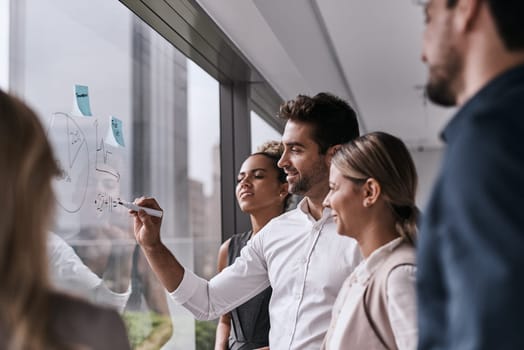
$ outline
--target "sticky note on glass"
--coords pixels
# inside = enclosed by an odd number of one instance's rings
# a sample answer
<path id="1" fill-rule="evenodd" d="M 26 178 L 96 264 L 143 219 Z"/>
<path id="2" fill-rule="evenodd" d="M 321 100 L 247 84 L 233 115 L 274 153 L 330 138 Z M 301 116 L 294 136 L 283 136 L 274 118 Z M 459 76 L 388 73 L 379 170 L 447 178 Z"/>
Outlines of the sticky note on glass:
<path id="1" fill-rule="evenodd" d="M 92 116 L 89 99 L 88 86 L 82 85 L 75 85 L 75 103 L 76 107 L 77 107 L 75 112 L 79 112 L 84 116 Z"/>
<path id="2" fill-rule="evenodd" d="M 110 120 L 112 133 L 115 140 L 120 146 L 125 147 L 123 135 L 123 124 L 121 120 L 111 115 Z"/>

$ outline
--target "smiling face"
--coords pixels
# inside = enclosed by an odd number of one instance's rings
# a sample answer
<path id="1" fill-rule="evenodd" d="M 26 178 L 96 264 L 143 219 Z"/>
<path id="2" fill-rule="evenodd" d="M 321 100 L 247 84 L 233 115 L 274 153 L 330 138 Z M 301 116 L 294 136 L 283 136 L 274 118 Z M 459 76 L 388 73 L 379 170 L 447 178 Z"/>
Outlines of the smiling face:
<path id="1" fill-rule="evenodd" d="M 287 183 L 281 183 L 278 179 L 278 171 L 275 167 L 273 161 L 267 156 L 260 154 L 256 154 L 247 158 L 242 165 L 237 178 L 236 195 L 238 203 L 242 211 L 247 213 L 252 214 L 258 211 L 272 207 L 279 206 L 283 208 L 285 199 L 287 195 Z"/>
<path id="2" fill-rule="evenodd" d="M 324 206 L 331 208 L 334 219 L 337 225 L 337 231 L 339 234 L 355 238 L 360 234 L 363 225 L 366 221 L 366 211 L 363 203 L 365 196 L 362 189 L 362 184 L 365 180 L 353 181 L 343 176 L 339 169 L 335 166 L 331 164 L 329 179 L 329 184 L 330 190 L 324 201 Z"/>
<path id="3" fill-rule="evenodd" d="M 329 170 L 325 156 L 321 154 L 318 144 L 312 139 L 313 131 L 313 126 L 310 124 L 288 120 L 286 124 L 282 140 L 284 147 L 284 152 L 278 163 L 279 167 L 283 168 L 287 175 L 287 180 L 289 184 L 289 193 L 309 196 L 312 192 L 319 192 L 319 189 L 324 190 L 327 186 L 328 174 Z"/>
<path id="4" fill-rule="evenodd" d="M 456 40 L 456 36 L 453 30 L 453 22 L 454 8 L 447 8 L 446 0 L 430 0 L 425 10 L 426 24 L 423 40 L 423 45 L 422 60 L 428 66 L 429 74 L 426 90 L 429 99 L 435 103 L 444 106 L 454 106 L 457 102 L 457 96 L 461 87 L 462 61 Z"/>

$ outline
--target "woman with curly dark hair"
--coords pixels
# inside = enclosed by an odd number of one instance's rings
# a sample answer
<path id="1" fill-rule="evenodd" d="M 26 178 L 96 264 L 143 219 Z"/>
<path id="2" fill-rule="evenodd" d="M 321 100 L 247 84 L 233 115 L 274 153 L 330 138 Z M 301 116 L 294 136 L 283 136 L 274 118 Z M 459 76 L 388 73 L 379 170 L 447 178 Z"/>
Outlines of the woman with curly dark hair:
<path id="1" fill-rule="evenodd" d="M 276 141 L 270 141 L 259 147 L 258 151 L 247 158 L 242 165 L 237 178 L 236 198 L 242 211 L 250 215 L 251 229 L 243 233 L 236 234 L 223 243 L 219 251 L 218 266 L 219 271 L 232 264 L 239 255 L 241 250 L 254 235 L 268 222 L 285 211 L 287 200 L 289 196 L 285 172 L 276 165 L 283 152 L 283 147 L 281 143 Z M 269 345 L 269 331 L 270 325 L 268 307 L 272 289 L 269 287 L 253 298 L 225 315 L 221 316 L 217 329 L 215 346 L 215 350 L 245 350 L 262 348 Z"/>

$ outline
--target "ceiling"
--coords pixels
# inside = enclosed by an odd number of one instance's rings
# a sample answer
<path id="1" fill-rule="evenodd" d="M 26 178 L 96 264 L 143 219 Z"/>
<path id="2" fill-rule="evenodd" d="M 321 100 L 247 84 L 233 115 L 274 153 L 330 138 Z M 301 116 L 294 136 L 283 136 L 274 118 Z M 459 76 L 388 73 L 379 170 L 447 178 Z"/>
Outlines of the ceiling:
<path id="1" fill-rule="evenodd" d="M 321 91 L 329 91 L 350 101 L 358 109 L 362 132 L 381 130 L 401 137 L 409 146 L 420 150 L 440 148 L 439 133 L 454 111 L 437 107 L 425 101 L 422 87 L 426 80 L 426 69 L 420 60 L 423 25 L 423 10 L 416 0 L 289 0 L 281 1 L 259 0 L 196 0 L 202 7 L 283 98 L 290 99 L 301 93 L 312 95 Z"/>

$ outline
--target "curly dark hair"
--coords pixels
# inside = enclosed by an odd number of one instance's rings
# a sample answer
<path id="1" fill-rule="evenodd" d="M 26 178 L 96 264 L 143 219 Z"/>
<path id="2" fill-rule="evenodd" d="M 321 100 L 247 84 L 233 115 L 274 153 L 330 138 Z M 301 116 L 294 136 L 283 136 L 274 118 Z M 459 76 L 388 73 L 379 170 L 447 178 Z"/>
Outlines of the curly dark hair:
<path id="1" fill-rule="evenodd" d="M 256 152 L 250 155 L 263 155 L 271 159 L 273 163 L 274 167 L 278 172 L 278 178 L 279 182 L 283 183 L 287 183 L 286 176 L 287 176 L 283 169 L 277 165 L 283 153 L 284 148 L 282 143 L 280 141 L 276 141 L 268 141 L 264 143 L 258 147 Z"/>
<path id="2" fill-rule="evenodd" d="M 286 174 L 283 168 L 278 167 L 278 162 L 283 154 L 284 148 L 282 142 L 273 140 L 264 143 L 258 147 L 256 152 L 252 153 L 250 156 L 258 155 L 262 155 L 270 159 L 275 170 L 277 170 L 277 177 L 278 181 L 282 184 L 287 183 Z M 290 204 L 291 194 L 288 194 L 285 199 L 283 203 L 283 211 L 287 210 Z"/>

